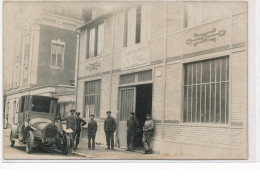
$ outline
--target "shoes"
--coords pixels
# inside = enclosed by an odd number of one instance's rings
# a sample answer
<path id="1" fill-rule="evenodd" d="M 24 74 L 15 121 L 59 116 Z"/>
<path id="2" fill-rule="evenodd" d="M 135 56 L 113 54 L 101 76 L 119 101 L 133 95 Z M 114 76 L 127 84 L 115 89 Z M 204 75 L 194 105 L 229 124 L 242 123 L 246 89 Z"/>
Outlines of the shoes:
<path id="1" fill-rule="evenodd" d="M 78 147 L 75 147 L 75 150 L 78 150 Z"/>
<path id="2" fill-rule="evenodd" d="M 88 148 L 88 150 L 91 150 L 91 148 Z"/>
<path id="3" fill-rule="evenodd" d="M 110 150 L 110 147 L 108 147 L 104 150 Z"/>
<path id="4" fill-rule="evenodd" d="M 92 148 L 92 150 L 95 150 L 95 148 Z"/>
<path id="5" fill-rule="evenodd" d="M 148 154 L 148 151 L 144 151 L 143 154 Z"/>
<path id="6" fill-rule="evenodd" d="M 115 151 L 114 147 L 113 149 L 112 147 L 111 150 Z"/>
<path id="7" fill-rule="evenodd" d="M 148 154 L 152 154 L 153 153 L 152 149 L 149 149 Z"/>

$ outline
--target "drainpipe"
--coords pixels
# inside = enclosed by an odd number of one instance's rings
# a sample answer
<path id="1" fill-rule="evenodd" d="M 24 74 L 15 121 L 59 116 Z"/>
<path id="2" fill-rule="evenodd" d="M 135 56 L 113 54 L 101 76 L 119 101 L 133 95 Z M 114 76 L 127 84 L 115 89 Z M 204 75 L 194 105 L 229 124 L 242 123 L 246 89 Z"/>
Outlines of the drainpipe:
<path id="1" fill-rule="evenodd" d="M 167 55 L 167 20 L 168 8 L 168 4 L 166 4 L 165 20 L 165 29 L 164 42 L 165 46 L 164 55 L 164 92 L 163 90 L 164 94 L 163 107 L 162 125 L 162 129 L 161 134 L 162 132 L 161 137 L 163 142 L 164 138 L 164 125 L 165 116 L 166 112 L 165 114 L 166 107 L 165 109 L 166 102 L 165 102 L 167 97 L 166 96 L 166 71 L 167 61 L 166 63 Z"/>
<path id="2" fill-rule="evenodd" d="M 74 77 L 75 83 L 75 108 L 77 111 L 77 94 L 78 90 L 77 92 L 78 88 L 78 75 L 79 61 L 79 57 L 80 41 L 80 32 L 81 31 L 77 30 L 76 35 L 77 40 L 76 43 L 77 41 L 76 48 L 76 56 L 75 71 L 75 79 Z"/>

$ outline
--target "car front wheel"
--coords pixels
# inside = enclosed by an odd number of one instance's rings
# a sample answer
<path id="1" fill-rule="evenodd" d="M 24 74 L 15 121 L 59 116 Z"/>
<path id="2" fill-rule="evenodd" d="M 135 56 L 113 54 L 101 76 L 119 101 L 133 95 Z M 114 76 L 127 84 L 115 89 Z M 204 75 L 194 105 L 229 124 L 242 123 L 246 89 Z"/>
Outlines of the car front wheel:
<path id="1" fill-rule="evenodd" d="M 27 153 L 31 153 L 34 145 L 34 136 L 32 131 L 29 131 L 27 135 L 26 142 L 26 151 Z"/>

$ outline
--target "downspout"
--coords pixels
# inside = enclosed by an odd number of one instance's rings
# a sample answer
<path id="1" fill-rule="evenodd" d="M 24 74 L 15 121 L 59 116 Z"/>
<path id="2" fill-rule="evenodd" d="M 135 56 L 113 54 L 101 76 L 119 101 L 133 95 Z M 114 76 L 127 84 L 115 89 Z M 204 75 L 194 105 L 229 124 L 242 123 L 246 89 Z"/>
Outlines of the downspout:
<path id="1" fill-rule="evenodd" d="M 166 4 L 165 20 L 165 28 L 164 43 L 165 47 L 164 54 L 164 92 L 163 90 L 164 95 L 163 106 L 162 127 L 161 135 L 162 141 L 163 143 L 164 137 L 164 126 L 165 116 L 166 112 L 165 114 L 166 108 L 165 109 L 166 101 L 166 97 L 167 99 L 166 94 L 166 71 L 167 61 L 166 63 L 167 55 L 167 24 L 168 8 L 168 4 Z"/>
<path id="2" fill-rule="evenodd" d="M 77 111 L 77 100 L 78 84 L 78 76 L 79 60 L 79 54 L 80 42 L 79 38 L 80 40 L 80 32 L 81 31 L 77 30 L 76 35 L 77 40 L 76 49 L 76 56 L 75 71 L 75 79 L 74 77 L 75 83 L 75 108 Z"/>

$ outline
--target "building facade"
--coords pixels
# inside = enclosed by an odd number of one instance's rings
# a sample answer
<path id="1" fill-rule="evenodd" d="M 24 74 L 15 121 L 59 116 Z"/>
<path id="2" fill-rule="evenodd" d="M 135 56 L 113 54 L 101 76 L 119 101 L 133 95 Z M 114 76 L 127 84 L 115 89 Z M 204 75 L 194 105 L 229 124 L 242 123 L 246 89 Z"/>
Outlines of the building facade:
<path id="1" fill-rule="evenodd" d="M 220 158 L 225 159 L 232 158 L 243 159 L 247 158 L 247 44 L 247 4 L 243 2 L 199 3 L 180 2 L 158 3 L 131 4 L 127 7 L 112 11 L 89 22 L 80 27 L 80 39 L 77 78 L 77 88 L 76 107 L 81 113 L 84 118 L 88 119 L 89 114 L 94 114 L 99 126 L 96 139 L 98 142 L 105 143 L 105 137 L 103 129 L 103 125 L 107 110 L 111 110 L 117 122 L 117 141 L 121 147 L 126 147 L 126 121 L 129 117 L 129 112 L 134 111 L 140 123 L 140 132 L 137 138 L 137 144 L 141 145 L 142 127 L 144 123 L 146 113 L 151 113 L 155 124 L 155 128 L 152 145 L 155 152 L 166 154 L 173 154 L 178 159 L 189 159 L 193 158 L 210 159 Z"/>
<path id="2" fill-rule="evenodd" d="M 5 106 L 5 125 L 17 122 L 17 115 L 16 110 L 19 103 L 19 98 L 23 95 L 38 95 L 53 96 L 53 94 L 58 94 L 62 92 L 75 91 L 75 87 L 72 83 L 75 79 L 75 68 L 77 37 L 75 29 L 84 23 L 75 15 L 70 16 L 68 13 L 64 12 L 62 6 L 53 6 L 54 8 L 26 9 L 29 11 L 22 11 L 18 9 L 13 22 L 12 25 L 6 26 L 4 38 L 4 94 L 6 95 Z M 6 19 L 10 20 L 11 15 L 6 14 Z M 16 20 L 18 16 L 20 20 Z"/>

